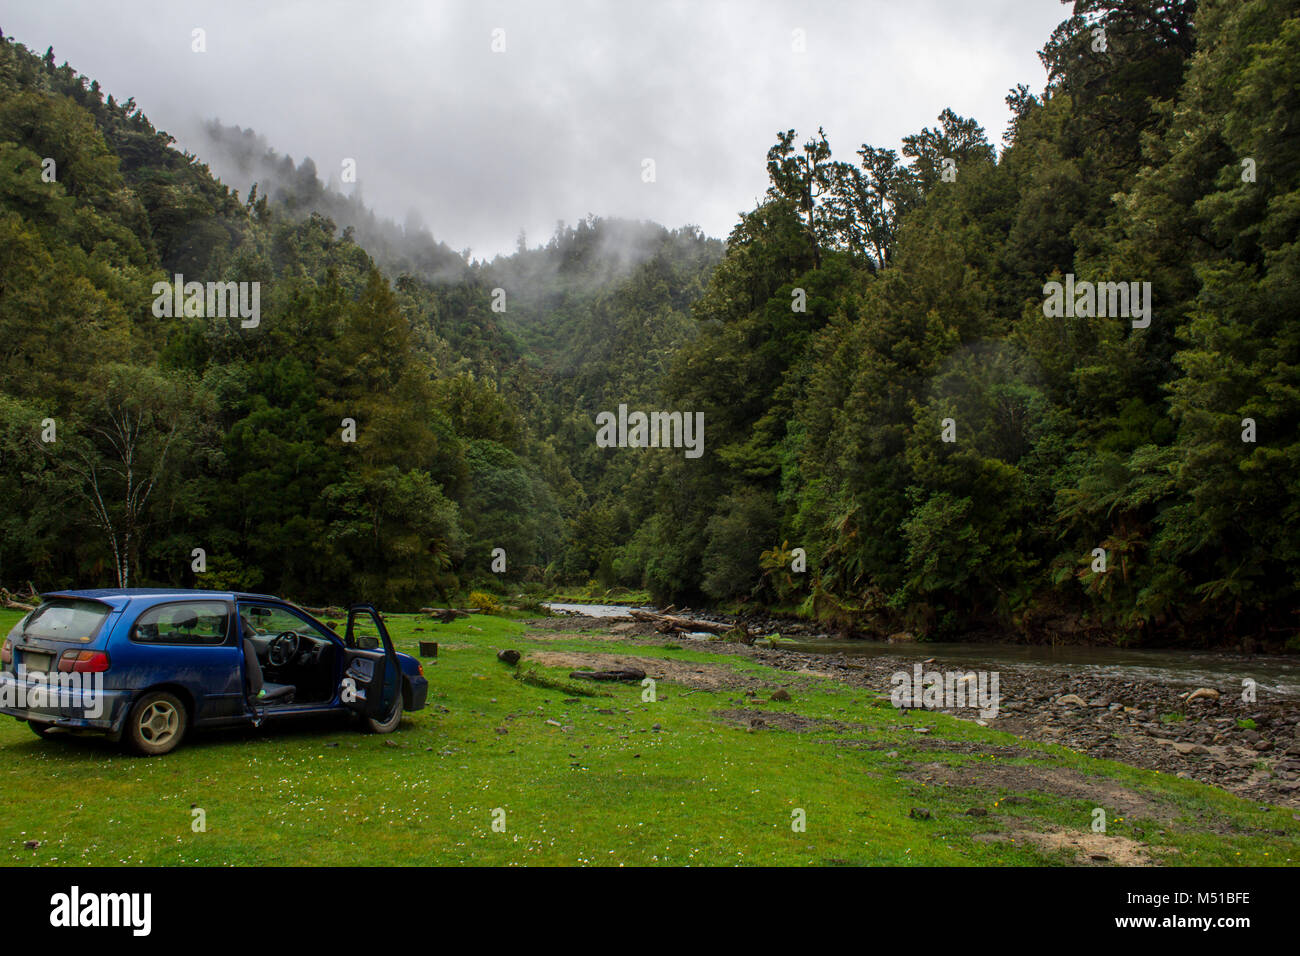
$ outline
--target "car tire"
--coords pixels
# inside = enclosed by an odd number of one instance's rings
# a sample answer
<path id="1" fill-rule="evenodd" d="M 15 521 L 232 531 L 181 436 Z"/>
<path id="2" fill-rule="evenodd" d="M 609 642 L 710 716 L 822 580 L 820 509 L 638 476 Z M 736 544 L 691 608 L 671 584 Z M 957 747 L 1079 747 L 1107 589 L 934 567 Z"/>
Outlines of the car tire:
<path id="1" fill-rule="evenodd" d="M 363 716 L 363 724 L 368 733 L 391 733 L 400 725 L 403 714 L 403 708 L 402 695 L 398 693 L 392 710 L 387 718 L 382 720 L 367 715 Z"/>
<path id="2" fill-rule="evenodd" d="M 137 753 L 146 756 L 156 756 L 168 753 L 176 748 L 184 737 L 188 719 L 187 711 L 182 701 L 172 693 L 161 691 L 145 693 L 136 703 L 128 716 L 125 737 L 130 748 Z"/>
<path id="3" fill-rule="evenodd" d="M 34 734 L 42 739 L 48 739 L 56 732 L 56 728 L 51 724 L 39 721 L 27 721 L 27 724 Z"/>

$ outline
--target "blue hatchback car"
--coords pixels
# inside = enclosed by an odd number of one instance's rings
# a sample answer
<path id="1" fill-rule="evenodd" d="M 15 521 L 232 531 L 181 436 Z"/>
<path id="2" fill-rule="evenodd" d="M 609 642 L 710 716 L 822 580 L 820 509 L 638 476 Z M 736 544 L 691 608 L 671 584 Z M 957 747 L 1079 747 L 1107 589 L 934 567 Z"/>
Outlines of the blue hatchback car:
<path id="1" fill-rule="evenodd" d="M 0 712 L 26 722 L 41 738 L 59 730 L 101 732 L 141 753 L 154 756 L 174 750 L 190 729 L 260 723 L 266 719 L 353 712 L 371 732 L 386 733 L 397 729 L 403 713 L 424 708 L 428 686 L 419 661 L 395 650 L 381 615 L 372 605 L 354 605 L 348 609 L 346 632 L 341 635 L 291 603 L 269 595 L 235 592 L 163 589 L 101 589 L 50 593 L 12 629 L 0 650 Z"/>

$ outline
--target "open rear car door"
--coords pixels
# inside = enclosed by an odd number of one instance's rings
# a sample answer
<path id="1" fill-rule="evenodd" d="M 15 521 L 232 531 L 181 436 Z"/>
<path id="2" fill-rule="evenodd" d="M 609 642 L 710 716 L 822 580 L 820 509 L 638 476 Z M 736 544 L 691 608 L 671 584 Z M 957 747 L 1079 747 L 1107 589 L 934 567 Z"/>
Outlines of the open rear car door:
<path id="1" fill-rule="evenodd" d="M 339 698 L 343 705 L 361 714 L 382 719 L 390 713 L 394 702 L 401 691 L 401 673 L 395 649 L 379 612 L 370 604 L 357 604 L 349 607 L 344 644 L 344 674 Z"/>

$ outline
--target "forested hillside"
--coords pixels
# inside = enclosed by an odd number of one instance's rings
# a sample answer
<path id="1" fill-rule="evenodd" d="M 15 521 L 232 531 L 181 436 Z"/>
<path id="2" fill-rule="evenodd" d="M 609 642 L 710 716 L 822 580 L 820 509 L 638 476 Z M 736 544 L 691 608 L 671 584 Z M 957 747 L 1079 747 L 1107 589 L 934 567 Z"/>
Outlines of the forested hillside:
<path id="1" fill-rule="evenodd" d="M 687 313 L 722 245 L 692 231 L 594 220 L 558 229 L 550 244 L 505 262 L 471 265 L 425 236 L 410 236 L 361 209 L 344 230 L 315 209 L 347 213 L 347 202 L 291 161 L 272 196 L 254 189 L 241 199 L 151 125 L 133 101 L 118 103 L 95 83 L 6 37 L 0 49 L 0 348 L 1 499 L 0 582 L 10 585 L 176 584 L 267 589 L 315 601 L 362 594 L 396 607 L 448 599 L 476 575 L 487 579 L 492 548 L 505 548 L 511 578 L 563 574 L 576 520 L 588 500 L 578 479 L 601 471 L 570 454 L 586 417 L 578 409 L 619 378 L 635 378 L 652 350 L 668 353 L 692 330 Z M 156 317 L 154 286 L 180 273 L 188 280 L 260 283 L 260 317 L 254 328 L 237 317 Z M 603 348 L 607 360 L 617 339 L 638 364 L 593 379 L 583 349 Z M 527 279 L 527 287 L 499 313 L 492 309 L 492 289 Z M 380 248 L 374 258 L 353 239 L 359 222 Z M 529 318 L 552 319 L 555 336 L 530 331 Z M 204 549 L 203 573 L 194 571 L 194 548 Z M 345 419 L 355 423 L 355 441 L 344 441 Z"/>
<path id="2" fill-rule="evenodd" d="M 645 570 L 653 586 L 672 593 L 695 581 L 713 599 L 752 593 L 849 623 L 953 637 L 986 624 L 1046 640 L 1083 629 L 1124 639 L 1222 640 L 1246 633 L 1278 643 L 1295 628 L 1297 518 L 1297 191 L 1299 24 L 1295 4 L 1275 2 L 1090 3 L 1057 29 L 1041 54 L 1052 81 L 1040 94 L 1017 88 L 1007 98 L 1015 117 L 1006 147 L 997 157 L 974 122 L 949 114 L 903 144 L 903 159 L 864 145 L 856 168 L 836 162 L 821 136 L 803 146 L 783 136 L 768 159 L 774 182 L 768 203 L 742 222 L 696 316 L 711 328 L 681 352 L 670 380 L 676 401 L 707 409 L 717 452 L 696 465 L 672 463 L 689 494 L 664 495 L 646 522 Z M 1150 282 L 1150 325 L 1117 316 L 1047 315 L 1045 284 L 1071 273 L 1078 282 Z M 782 542 L 808 550 L 809 573 L 792 576 Z M 808 290 L 808 313 L 789 312 L 794 288 Z"/>
<path id="3" fill-rule="evenodd" d="M 695 230 L 590 217 L 508 257 L 474 262 L 416 226 L 390 224 L 319 179 L 314 165 L 271 152 L 274 133 L 210 126 L 211 162 L 258 183 L 242 197 L 151 125 L 137 106 L 6 37 L 0 61 L 0 585 L 190 584 L 265 589 L 314 603 L 361 595 L 397 609 L 451 599 L 470 584 L 642 586 L 664 601 L 793 609 L 853 633 L 958 638 L 978 633 L 1029 639 L 1296 646 L 1300 559 L 1300 4 L 1285 0 L 1081 0 L 1042 48 L 1048 87 L 1012 89 L 1007 140 L 994 146 L 977 120 L 946 111 L 901 145 L 830 144 L 822 131 L 779 131 L 766 158 L 771 188 L 722 243 Z M 694 459 L 673 448 L 598 448 L 596 415 L 619 408 L 704 413 L 704 454 Z M 200 282 L 259 282 L 260 319 L 157 316 L 154 287 L 178 274 Z M 494 547 L 507 553 L 505 574 L 488 569 Z"/>

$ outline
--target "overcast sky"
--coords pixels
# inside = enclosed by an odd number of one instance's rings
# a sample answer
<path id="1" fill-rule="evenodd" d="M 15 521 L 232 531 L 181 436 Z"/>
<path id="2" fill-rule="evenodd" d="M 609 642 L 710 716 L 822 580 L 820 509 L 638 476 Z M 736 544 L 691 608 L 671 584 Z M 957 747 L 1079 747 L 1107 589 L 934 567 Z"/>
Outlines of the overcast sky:
<path id="1" fill-rule="evenodd" d="M 722 238 L 766 190 L 765 155 L 778 129 L 797 128 L 802 140 L 822 125 L 837 156 L 848 160 L 863 142 L 898 149 L 902 136 L 933 124 L 944 106 L 977 119 L 998 145 L 1009 114 L 1002 97 L 1019 81 L 1039 91 L 1046 77 L 1035 53 L 1070 9 L 1056 0 L 822 0 L 676 3 L 659 0 L 451 2 L 111 2 L 104 0 L 44 0 L 0 13 L 3 32 L 43 54 L 46 47 L 123 101 L 132 95 L 156 125 L 202 156 L 200 122 L 212 118 L 258 131 L 281 153 L 314 159 L 324 179 L 354 157 L 366 201 L 381 214 L 402 222 L 413 210 L 437 238 L 480 257 L 511 250 L 522 228 L 533 246 L 547 239 L 560 218 L 571 223 L 590 213 L 695 225 Z M 191 52 L 196 27 L 206 33 L 206 53 Z M 656 182 L 642 182 L 642 161 L 654 159 Z M 504 30 L 505 52 L 492 52 L 493 30 Z M 805 31 L 806 53 L 793 50 L 796 29 Z"/>

